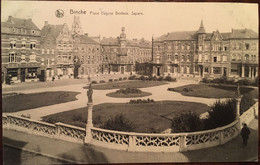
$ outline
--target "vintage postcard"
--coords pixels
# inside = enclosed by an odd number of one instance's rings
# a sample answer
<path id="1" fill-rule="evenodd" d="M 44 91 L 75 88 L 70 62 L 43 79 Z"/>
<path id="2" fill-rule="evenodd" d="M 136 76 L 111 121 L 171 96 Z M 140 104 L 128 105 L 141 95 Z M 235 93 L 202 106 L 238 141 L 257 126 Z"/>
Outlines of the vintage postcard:
<path id="1" fill-rule="evenodd" d="M 3 0 L 1 7 L 1 57 L 3 157 L 4 164 L 88 164 L 133 163 L 220 162 L 258 162 L 258 102 L 259 60 L 258 3 L 224 3 L 124 2 L 34 1 L 9 1 Z"/>

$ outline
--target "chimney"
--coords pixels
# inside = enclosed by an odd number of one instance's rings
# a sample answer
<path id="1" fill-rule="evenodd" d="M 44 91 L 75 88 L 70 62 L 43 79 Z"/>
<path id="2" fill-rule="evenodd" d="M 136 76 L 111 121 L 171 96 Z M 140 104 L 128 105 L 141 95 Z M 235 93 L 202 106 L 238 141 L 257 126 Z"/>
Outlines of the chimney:
<path id="1" fill-rule="evenodd" d="M 88 37 L 88 33 L 83 33 L 85 34 L 83 35 Z"/>
<path id="2" fill-rule="evenodd" d="M 44 24 L 44 26 L 47 26 L 48 25 L 48 21 L 45 21 Z"/>
<path id="3" fill-rule="evenodd" d="M 11 16 L 8 17 L 8 22 L 14 23 L 13 22 L 13 17 Z"/>

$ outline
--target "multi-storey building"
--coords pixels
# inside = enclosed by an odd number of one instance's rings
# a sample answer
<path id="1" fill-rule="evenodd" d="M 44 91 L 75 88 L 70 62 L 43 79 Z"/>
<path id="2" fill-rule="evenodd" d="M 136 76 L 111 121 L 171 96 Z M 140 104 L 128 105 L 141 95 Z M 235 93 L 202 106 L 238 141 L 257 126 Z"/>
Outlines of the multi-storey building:
<path id="1" fill-rule="evenodd" d="M 83 34 L 85 35 L 79 35 L 75 41 L 74 40 L 75 53 L 74 53 L 78 58 L 80 61 L 79 75 L 90 75 L 99 74 L 100 70 L 101 59 L 100 56 L 100 44 L 89 37 L 88 38 L 88 34 Z"/>
<path id="2" fill-rule="evenodd" d="M 41 31 L 41 51 L 42 55 L 41 62 L 41 68 L 46 71 L 45 72 L 45 76 L 47 80 L 52 78 L 54 76 L 64 77 L 73 75 L 73 50 L 74 52 L 73 42 L 70 31 L 67 24 L 65 23 L 62 25 L 51 25 L 46 21 L 45 20 L 45 24 Z"/>
<path id="3" fill-rule="evenodd" d="M 2 22 L 1 43 L 2 41 L 2 80 L 10 80 L 14 82 L 37 81 L 40 74 L 40 60 L 39 51 L 40 35 L 40 31 L 37 26 L 33 23 L 31 19 L 25 19 L 15 18 L 10 15 L 6 22 Z"/>
<path id="4" fill-rule="evenodd" d="M 218 30 L 211 33 L 206 33 L 202 21 L 198 31 L 177 32 L 169 33 L 158 38 L 154 41 L 153 52 L 153 74 L 159 76 L 169 75 L 179 77 L 179 76 L 200 77 L 218 77 L 223 76 L 234 77 L 247 77 L 251 78 L 257 76 L 258 58 L 258 34 L 248 29 L 231 30 L 233 31 L 230 33 L 219 33 Z"/>
<path id="5" fill-rule="evenodd" d="M 128 74 L 135 73 L 136 71 L 136 62 L 147 62 L 150 60 L 151 56 L 151 46 L 150 42 L 143 39 L 139 40 L 135 39 L 131 40 L 127 40 L 126 38 L 125 29 L 126 28 L 122 27 L 120 36 L 116 38 L 103 38 L 101 41 L 101 56 L 102 62 L 101 69 L 101 73 L 115 73 Z"/>

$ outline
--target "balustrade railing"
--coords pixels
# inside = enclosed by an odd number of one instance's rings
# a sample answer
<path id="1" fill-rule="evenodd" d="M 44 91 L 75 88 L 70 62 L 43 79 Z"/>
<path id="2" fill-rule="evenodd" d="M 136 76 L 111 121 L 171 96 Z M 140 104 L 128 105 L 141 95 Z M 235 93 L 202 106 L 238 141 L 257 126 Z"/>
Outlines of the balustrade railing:
<path id="1" fill-rule="evenodd" d="M 240 116 L 240 119 L 233 122 L 228 125 L 214 129 L 210 130 L 195 132 L 182 133 L 162 134 L 146 134 L 142 133 L 126 132 L 114 131 L 92 127 L 90 133 L 91 133 L 90 140 L 90 144 L 114 149 L 133 151 L 160 152 L 173 152 L 182 151 L 193 150 L 211 147 L 223 144 L 233 139 L 239 134 L 242 123 L 248 123 L 255 118 L 256 115 L 258 115 L 258 102 L 251 107 L 245 112 Z M 28 118 L 16 116 L 9 114 L 2 114 L 2 124 L 4 129 L 12 129 L 26 132 L 32 134 L 36 134 L 69 141 L 80 143 L 84 143 L 84 139 L 86 138 L 86 130 L 82 128 L 60 123 L 51 124 L 39 121 L 33 120 Z"/>

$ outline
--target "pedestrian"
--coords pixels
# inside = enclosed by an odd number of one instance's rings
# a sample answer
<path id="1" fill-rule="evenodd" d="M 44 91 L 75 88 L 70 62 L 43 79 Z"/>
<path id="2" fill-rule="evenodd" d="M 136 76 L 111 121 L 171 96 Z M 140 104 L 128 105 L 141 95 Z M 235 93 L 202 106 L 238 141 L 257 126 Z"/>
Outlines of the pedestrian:
<path id="1" fill-rule="evenodd" d="M 250 132 L 249 128 L 248 128 L 246 123 L 243 123 L 243 127 L 240 134 L 241 135 L 243 140 L 243 143 L 246 147 L 248 139 L 250 134 Z"/>
<path id="2" fill-rule="evenodd" d="M 53 77 L 52 75 L 52 81 L 56 80 L 55 79 L 54 75 Z"/>

